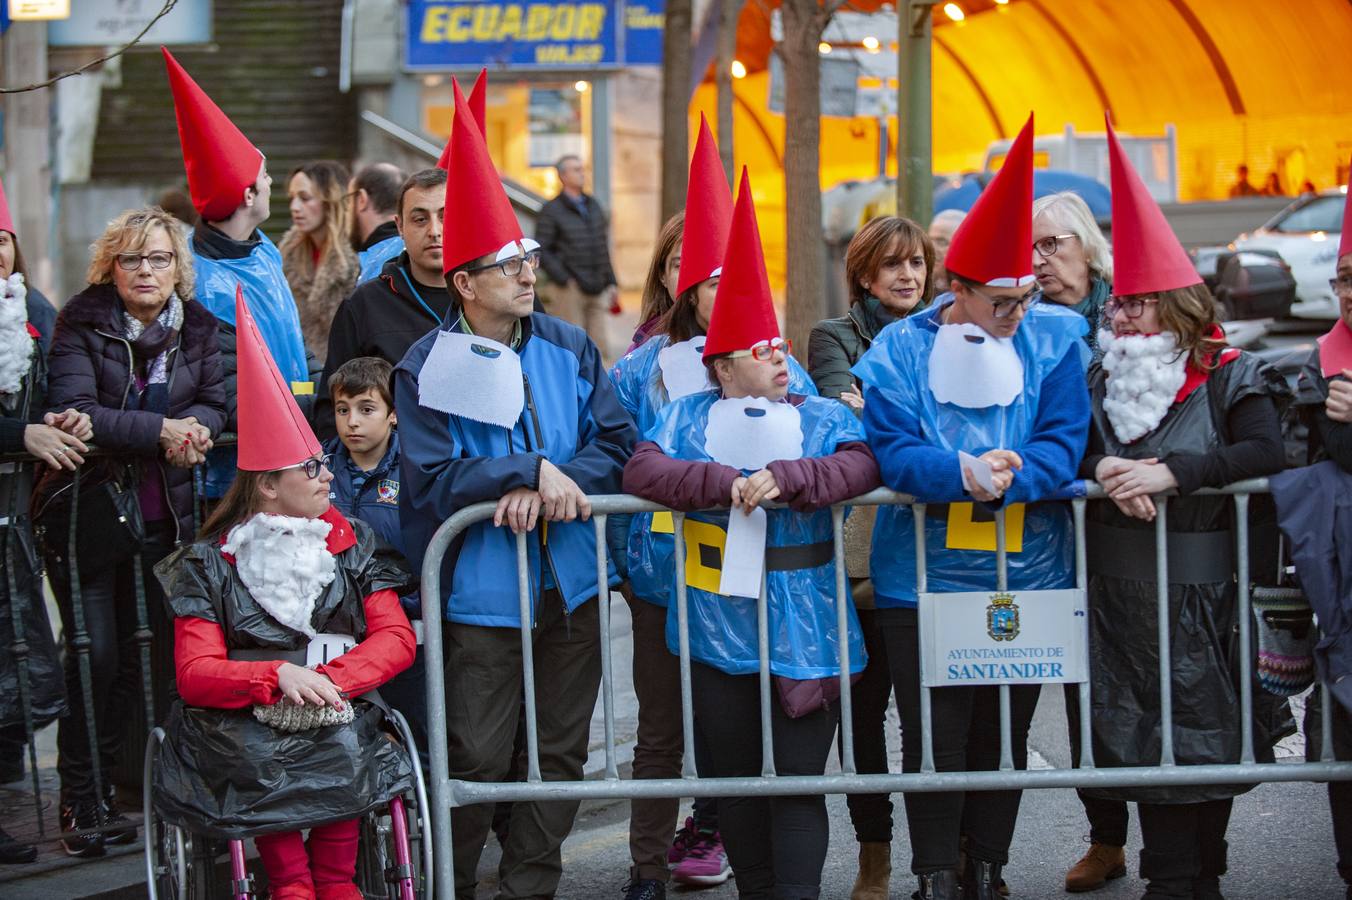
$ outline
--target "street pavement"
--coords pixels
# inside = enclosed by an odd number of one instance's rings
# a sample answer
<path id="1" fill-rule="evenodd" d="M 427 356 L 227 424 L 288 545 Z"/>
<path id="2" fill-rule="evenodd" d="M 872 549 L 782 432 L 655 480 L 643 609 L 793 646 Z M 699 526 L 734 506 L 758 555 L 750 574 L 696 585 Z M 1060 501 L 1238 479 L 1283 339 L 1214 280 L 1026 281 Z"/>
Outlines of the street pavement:
<path id="1" fill-rule="evenodd" d="M 1230 872 L 1221 885 L 1227 900 L 1333 900 L 1345 896 L 1337 873 L 1325 785 L 1296 783 L 1261 785 L 1237 799 L 1229 832 Z M 1063 888 L 1064 873 L 1086 850 L 1087 825 L 1075 792 L 1068 790 L 1035 790 L 1025 794 L 1005 876 L 1016 898 L 1068 898 Z M 627 801 L 585 803 L 563 852 L 565 874 L 556 898 L 563 900 L 621 897 L 629 865 L 627 841 Z M 622 767 L 630 758 L 637 711 L 631 688 L 631 644 L 627 606 L 618 594 L 611 595 L 617 739 Z M 832 796 L 826 801 L 831 820 L 831 841 L 823 874 L 822 900 L 848 899 L 856 872 L 856 847 L 844 797 Z M 1029 736 L 1030 766 L 1067 767 L 1070 761 L 1062 691 L 1045 689 Z M 892 898 L 907 898 L 916 887 L 909 873 L 909 849 L 905 816 L 900 797 L 895 797 Z M 1144 883 L 1136 876 L 1140 838 L 1134 811 L 1127 852 L 1129 875 L 1088 896 L 1108 900 L 1133 900 L 1143 895 Z M 485 878 L 477 895 L 482 900 L 493 898 L 499 854 L 495 838 L 490 837 L 479 869 Z M 603 724 L 598 700 L 588 770 L 596 778 L 603 770 Z M 672 892 L 692 900 L 729 900 L 738 896 L 731 882 L 720 887 Z M 889 711 L 888 741 L 891 770 L 900 772 L 900 730 L 895 707 Z M 1303 755 L 1303 742 L 1299 734 L 1278 747 L 1279 756 Z M 682 802 L 682 816 L 688 814 L 689 800 Z"/>

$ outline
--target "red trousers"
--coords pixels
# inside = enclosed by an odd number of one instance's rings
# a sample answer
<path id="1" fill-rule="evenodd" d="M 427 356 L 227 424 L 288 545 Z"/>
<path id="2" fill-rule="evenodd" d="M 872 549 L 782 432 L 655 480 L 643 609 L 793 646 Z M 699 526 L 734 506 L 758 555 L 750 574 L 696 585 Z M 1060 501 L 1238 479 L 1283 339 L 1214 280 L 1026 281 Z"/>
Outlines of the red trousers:
<path id="1" fill-rule="evenodd" d="M 284 832 L 255 837 L 255 843 L 273 889 L 292 883 L 312 883 L 318 888 L 325 885 L 351 885 L 354 877 L 358 845 L 359 821 L 354 819 L 311 828 L 308 851 L 300 831 Z"/>

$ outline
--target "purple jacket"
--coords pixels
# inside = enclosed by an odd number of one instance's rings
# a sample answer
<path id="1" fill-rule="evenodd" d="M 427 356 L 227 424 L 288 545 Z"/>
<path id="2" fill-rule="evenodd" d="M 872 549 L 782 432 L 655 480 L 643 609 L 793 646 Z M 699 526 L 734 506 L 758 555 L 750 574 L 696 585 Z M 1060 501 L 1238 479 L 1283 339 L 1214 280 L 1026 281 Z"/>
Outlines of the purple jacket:
<path id="1" fill-rule="evenodd" d="M 158 440 L 164 415 L 127 408 L 133 377 L 129 344 L 122 337 L 121 304 L 113 285 L 91 285 L 67 302 L 59 314 L 49 359 L 48 402 L 51 409 L 74 408 L 91 416 L 96 445 L 106 450 L 123 451 L 129 456 L 156 459 L 168 502 L 177 520 L 179 541 L 192 541 L 192 471 L 164 464 Z M 169 366 L 168 417 L 177 418 L 194 417 L 216 437 L 224 429 L 226 418 L 225 389 L 219 356 L 216 319 L 196 300 L 185 300 L 183 324 Z M 54 485 L 50 477 L 42 486 L 43 493 L 66 482 L 66 476 L 52 473 L 63 480 Z"/>

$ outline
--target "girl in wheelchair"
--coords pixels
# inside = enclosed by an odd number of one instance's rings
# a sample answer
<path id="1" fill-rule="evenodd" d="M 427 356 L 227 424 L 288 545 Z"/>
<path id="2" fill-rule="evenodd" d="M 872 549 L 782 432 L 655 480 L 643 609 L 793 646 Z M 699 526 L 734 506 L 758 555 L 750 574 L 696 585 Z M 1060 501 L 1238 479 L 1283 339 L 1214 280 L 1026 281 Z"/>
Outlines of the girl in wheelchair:
<path id="1" fill-rule="evenodd" d="M 369 693 L 413 662 L 416 640 L 395 593 L 411 581 L 400 561 L 383 549 L 364 522 L 350 522 L 328 504 L 329 473 L 319 445 L 266 349 L 241 296 L 237 296 L 239 442 L 237 479 L 203 529 L 203 539 L 176 552 L 158 567 L 174 622 L 177 686 L 181 697 L 169 714 L 152 785 L 156 806 L 165 820 L 191 832 L 224 839 L 254 838 L 275 899 L 360 900 L 354 881 L 360 815 L 411 788 L 410 752 L 393 742 L 381 703 Z M 308 853 L 299 828 L 309 826 Z"/>

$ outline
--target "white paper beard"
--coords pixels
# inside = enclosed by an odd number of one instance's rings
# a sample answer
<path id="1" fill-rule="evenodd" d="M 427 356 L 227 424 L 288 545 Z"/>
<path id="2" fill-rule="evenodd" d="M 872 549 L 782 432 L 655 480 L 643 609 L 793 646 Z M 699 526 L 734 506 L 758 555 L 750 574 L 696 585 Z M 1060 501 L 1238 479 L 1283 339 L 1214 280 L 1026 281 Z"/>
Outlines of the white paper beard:
<path id="1" fill-rule="evenodd" d="M 1105 351 L 1102 364 L 1107 375 L 1104 411 L 1118 439 L 1130 443 L 1153 431 L 1168 412 L 1186 379 L 1186 354 L 1179 351 L 1175 335 L 1168 332 L 1149 336 L 1137 335 L 1116 336 L 1108 329 L 1099 332 L 1099 346 Z"/>
<path id="2" fill-rule="evenodd" d="M 452 415 L 509 429 L 514 428 L 524 406 L 524 391 L 520 358 L 510 347 L 487 338 L 441 330 L 419 373 L 419 405 Z"/>
<path id="3" fill-rule="evenodd" d="M 325 544 L 332 525 L 320 519 L 289 517 L 261 513 L 230 530 L 222 550 L 235 557 L 237 572 L 253 599 L 279 623 L 313 638 L 316 633 L 311 621 L 316 600 L 336 576 L 336 561 Z"/>
<path id="4" fill-rule="evenodd" d="M 752 397 L 720 399 L 710 407 L 705 434 L 705 450 L 714 461 L 742 470 L 759 470 L 775 460 L 795 460 L 802 457 L 804 439 L 799 409 L 786 402 Z"/>
<path id="5" fill-rule="evenodd" d="M 26 288 L 23 275 L 16 273 L 0 282 L 0 394 L 15 394 L 21 389 L 23 380 L 30 369 L 34 351 L 34 341 L 27 328 Z"/>
<path id="6" fill-rule="evenodd" d="M 658 364 L 661 371 L 662 380 L 670 401 L 714 388 L 708 378 L 708 371 L 702 357 L 707 337 L 698 336 L 689 340 L 662 348 L 658 353 Z"/>
<path id="7" fill-rule="evenodd" d="M 938 330 L 929 360 L 929 385 L 937 401 L 973 409 L 1010 405 L 1022 392 L 1024 368 L 1012 339 L 994 337 L 973 323 L 942 325 Z"/>

